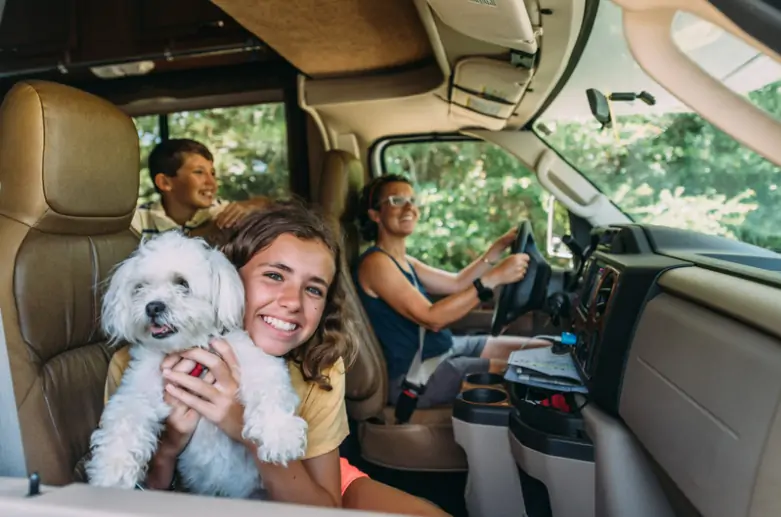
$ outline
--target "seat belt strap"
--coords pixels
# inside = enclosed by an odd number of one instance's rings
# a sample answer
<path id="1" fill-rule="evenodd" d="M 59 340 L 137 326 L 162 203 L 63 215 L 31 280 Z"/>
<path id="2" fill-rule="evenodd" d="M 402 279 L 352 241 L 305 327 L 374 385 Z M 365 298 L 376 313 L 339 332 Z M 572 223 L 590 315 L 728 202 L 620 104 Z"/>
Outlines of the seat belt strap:
<path id="1" fill-rule="evenodd" d="M 419 326 L 419 340 L 417 352 L 402 383 L 401 392 L 396 402 L 394 415 L 397 424 L 403 424 L 409 421 L 416 408 L 419 397 L 424 394 L 428 380 L 444 358 L 434 358 L 424 362 L 422 358 L 425 339 L 426 330 L 423 326 Z M 419 285 L 415 271 L 411 266 L 414 287 L 419 290 Z"/>

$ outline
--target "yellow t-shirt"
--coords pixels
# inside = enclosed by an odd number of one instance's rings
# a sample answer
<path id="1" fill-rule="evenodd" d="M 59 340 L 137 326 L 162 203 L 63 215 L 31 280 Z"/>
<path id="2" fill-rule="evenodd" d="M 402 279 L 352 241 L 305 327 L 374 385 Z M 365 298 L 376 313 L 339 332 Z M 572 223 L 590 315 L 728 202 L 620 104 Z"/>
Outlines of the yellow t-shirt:
<path id="1" fill-rule="evenodd" d="M 343 361 L 341 359 L 327 372 L 332 386 L 332 391 L 321 390 L 317 384 L 305 381 L 299 368 L 292 362 L 288 364 L 293 386 L 300 398 L 299 415 L 308 422 L 307 450 L 303 459 L 314 458 L 336 449 L 349 434 L 349 430 L 345 402 L 345 370 Z M 107 380 L 105 385 L 104 402 L 106 402 L 119 386 L 122 376 L 130 361 L 129 349 L 125 346 L 114 354 L 109 365 Z"/>

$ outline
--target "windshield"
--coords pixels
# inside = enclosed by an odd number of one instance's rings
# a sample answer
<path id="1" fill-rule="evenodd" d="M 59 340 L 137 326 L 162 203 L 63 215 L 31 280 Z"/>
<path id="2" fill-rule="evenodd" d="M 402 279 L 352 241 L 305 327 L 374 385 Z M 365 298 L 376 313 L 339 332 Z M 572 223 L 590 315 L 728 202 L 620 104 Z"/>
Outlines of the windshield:
<path id="1" fill-rule="evenodd" d="M 781 214 L 780 169 L 694 113 L 645 74 L 632 57 L 623 36 L 620 9 L 611 2 L 601 2 L 591 37 L 572 76 L 556 99 L 536 122 L 535 132 L 636 222 L 657 224 L 725 236 L 781 252 Z M 672 27 L 675 44 L 706 71 L 769 112 L 781 116 L 781 66 L 708 22 L 679 12 Z M 629 102 L 612 102 L 613 127 L 602 128 L 590 111 L 586 91 L 593 87 L 606 95 L 617 92 L 648 92 L 656 98 L 656 105 L 650 106 L 640 100 Z"/>

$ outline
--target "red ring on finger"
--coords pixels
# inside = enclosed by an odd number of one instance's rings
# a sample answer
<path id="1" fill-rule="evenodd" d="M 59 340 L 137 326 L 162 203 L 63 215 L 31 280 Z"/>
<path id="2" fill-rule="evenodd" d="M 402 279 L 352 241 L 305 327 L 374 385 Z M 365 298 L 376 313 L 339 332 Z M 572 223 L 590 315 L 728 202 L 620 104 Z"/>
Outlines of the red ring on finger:
<path id="1" fill-rule="evenodd" d="M 191 376 L 196 377 L 200 377 L 204 369 L 203 365 L 199 363 L 196 363 L 195 367 L 193 369 L 190 373 Z"/>

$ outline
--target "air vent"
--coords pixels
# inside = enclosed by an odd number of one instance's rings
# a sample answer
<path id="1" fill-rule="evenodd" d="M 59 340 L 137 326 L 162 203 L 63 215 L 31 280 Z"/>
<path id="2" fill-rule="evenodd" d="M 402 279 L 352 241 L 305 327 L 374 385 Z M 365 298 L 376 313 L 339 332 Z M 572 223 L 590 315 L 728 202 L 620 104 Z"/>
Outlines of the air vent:
<path id="1" fill-rule="evenodd" d="M 618 276 L 616 271 L 609 268 L 605 268 L 602 276 L 598 281 L 598 286 L 595 291 L 593 301 L 591 305 L 593 308 L 593 317 L 595 322 L 601 322 L 602 319 L 606 312 L 614 290 Z"/>

